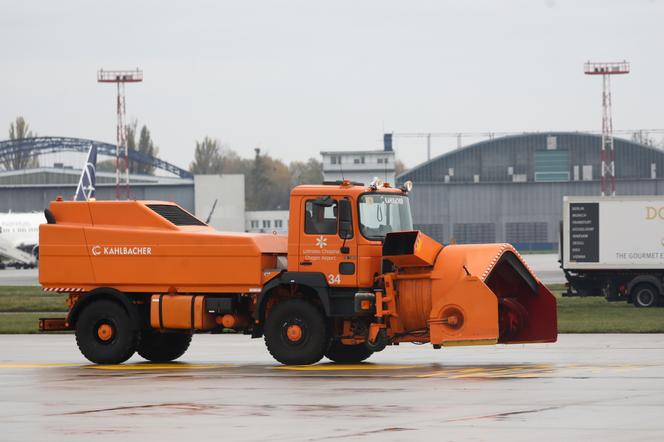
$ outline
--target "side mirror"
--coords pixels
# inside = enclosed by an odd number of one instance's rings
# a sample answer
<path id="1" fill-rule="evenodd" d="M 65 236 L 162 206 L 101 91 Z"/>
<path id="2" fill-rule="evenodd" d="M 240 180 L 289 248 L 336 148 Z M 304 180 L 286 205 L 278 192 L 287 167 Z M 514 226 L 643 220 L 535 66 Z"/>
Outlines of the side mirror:
<path id="1" fill-rule="evenodd" d="M 352 214 L 352 209 L 350 201 L 346 199 L 340 199 L 338 203 L 339 223 L 339 236 L 343 239 L 349 239 L 353 237 Z"/>

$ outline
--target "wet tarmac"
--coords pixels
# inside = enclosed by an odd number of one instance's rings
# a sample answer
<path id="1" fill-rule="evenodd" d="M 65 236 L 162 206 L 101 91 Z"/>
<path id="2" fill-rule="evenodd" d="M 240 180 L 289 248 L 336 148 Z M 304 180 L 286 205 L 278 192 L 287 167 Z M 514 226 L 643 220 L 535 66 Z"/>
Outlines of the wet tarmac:
<path id="1" fill-rule="evenodd" d="M 430 346 L 400 345 L 373 356 L 368 364 L 340 365 L 325 363 L 304 367 L 286 367 L 275 364 L 260 341 L 243 336 L 197 335 L 181 363 L 149 364 L 134 356 L 127 364 L 112 366 L 91 366 L 79 355 L 72 335 L 0 335 L 0 441 L 66 440 L 73 441 L 103 440 L 180 441 L 189 439 L 206 440 L 420 440 L 664 440 L 664 335 L 561 335 L 559 343 L 549 344 L 452 348 L 434 351 Z"/>

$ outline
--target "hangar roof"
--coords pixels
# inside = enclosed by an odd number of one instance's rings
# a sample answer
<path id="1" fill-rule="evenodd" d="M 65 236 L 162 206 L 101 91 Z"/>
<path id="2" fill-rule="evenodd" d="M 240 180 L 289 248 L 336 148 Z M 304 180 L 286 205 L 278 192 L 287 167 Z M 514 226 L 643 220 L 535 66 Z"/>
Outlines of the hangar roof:
<path id="1" fill-rule="evenodd" d="M 600 135 L 576 132 L 542 132 L 507 136 L 479 142 L 441 155 L 419 165 L 403 173 L 397 177 L 398 184 L 408 180 L 416 182 L 466 183 L 481 182 L 545 182 L 590 181 L 599 180 L 601 175 L 600 162 L 600 153 L 602 139 Z M 616 173 L 617 179 L 650 179 L 664 176 L 664 150 L 620 138 L 614 138 Z"/>

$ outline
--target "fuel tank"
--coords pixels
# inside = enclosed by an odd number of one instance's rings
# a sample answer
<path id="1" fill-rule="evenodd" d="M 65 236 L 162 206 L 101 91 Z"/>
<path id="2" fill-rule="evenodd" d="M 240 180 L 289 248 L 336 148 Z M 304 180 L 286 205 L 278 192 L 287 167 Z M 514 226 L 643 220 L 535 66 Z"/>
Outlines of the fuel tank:
<path id="1" fill-rule="evenodd" d="M 395 271 L 385 275 L 386 298 L 394 303 L 395 314 L 389 318 L 388 330 L 394 340 L 430 342 L 439 345 L 470 345 L 506 343 L 555 342 L 557 338 L 557 317 L 555 297 L 532 272 L 516 250 L 509 244 L 477 244 L 444 246 L 422 233 L 417 231 L 389 233 L 383 247 L 383 257 L 393 263 Z"/>

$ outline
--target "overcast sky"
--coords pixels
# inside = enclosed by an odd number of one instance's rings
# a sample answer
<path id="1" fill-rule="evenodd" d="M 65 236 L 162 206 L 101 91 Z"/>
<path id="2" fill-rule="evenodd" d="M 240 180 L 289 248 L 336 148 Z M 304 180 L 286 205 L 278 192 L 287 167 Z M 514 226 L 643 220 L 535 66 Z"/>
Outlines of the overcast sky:
<path id="1" fill-rule="evenodd" d="M 664 3 L 660 1 L 382 1 L 196 1 L 178 2 L 122 0 L 104 1 L 0 0 L 0 140 L 15 117 L 22 114 L 39 135 L 60 135 L 115 142 L 115 87 L 96 83 L 96 69 L 143 68 L 145 82 L 127 86 L 127 114 L 149 127 L 164 159 L 186 168 L 192 159 L 195 142 L 207 135 L 218 139 L 244 156 L 252 156 L 255 146 L 287 161 L 317 156 L 320 150 L 382 147 L 382 132 L 416 132 L 582 130 L 601 129 L 601 79 L 583 76 L 583 61 L 630 60 L 633 73 L 613 80 L 615 129 L 664 128 Z M 425 140 L 395 140 L 397 155 L 410 167 L 426 159 Z M 444 138 L 434 141 L 434 155 L 456 146 L 456 140 Z"/>

